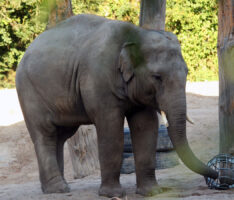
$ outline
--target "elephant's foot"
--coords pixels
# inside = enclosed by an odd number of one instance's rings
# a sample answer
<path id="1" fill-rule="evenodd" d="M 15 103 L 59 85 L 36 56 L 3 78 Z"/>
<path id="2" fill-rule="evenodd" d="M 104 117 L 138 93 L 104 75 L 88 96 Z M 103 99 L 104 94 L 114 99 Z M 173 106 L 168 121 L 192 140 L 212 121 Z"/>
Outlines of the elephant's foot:
<path id="1" fill-rule="evenodd" d="M 65 180 L 61 177 L 55 177 L 45 184 L 42 184 L 42 189 L 43 193 L 47 194 L 50 193 L 66 193 L 70 192 L 70 188 L 69 187 Z"/>
<path id="2" fill-rule="evenodd" d="M 100 187 L 99 191 L 99 195 L 101 196 L 110 197 L 108 198 L 115 197 L 122 197 L 126 195 L 126 193 L 124 189 L 122 188 L 120 184 L 116 184 L 118 185 L 105 185 L 104 187 L 104 185 Z"/>
<path id="3" fill-rule="evenodd" d="M 159 187 L 157 183 L 152 183 L 154 184 L 147 183 L 149 184 L 144 184 L 143 186 L 139 187 L 137 187 L 136 193 L 141 195 L 144 196 L 153 196 L 159 194 L 163 192 L 163 188 Z"/>

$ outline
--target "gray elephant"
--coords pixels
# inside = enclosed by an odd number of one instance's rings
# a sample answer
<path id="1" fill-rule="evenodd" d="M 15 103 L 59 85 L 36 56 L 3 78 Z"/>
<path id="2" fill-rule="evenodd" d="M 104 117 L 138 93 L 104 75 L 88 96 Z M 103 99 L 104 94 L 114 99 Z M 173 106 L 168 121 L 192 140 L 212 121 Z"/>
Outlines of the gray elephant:
<path id="1" fill-rule="evenodd" d="M 125 193 L 119 182 L 124 140 L 123 135 L 124 118 L 127 118 L 131 132 L 136 170 L 137 193 L 144 195 L 149 195 L 158 190 L 157 182 L 155 176 L 155 154 L 158 123 L 156 112 L 165 111 L 169 122 L 168 132 L 174 146 L 181 160 L 193 171 L 207 177 L 217 178 L 217 172 L 209 168 L 195 157 L 188 145 L 186 137 L 186 103 L 185 86 L 188 69 L 182 56 L 180 46 L 176 36 L 171 33 L 162 31 L 147 30 L 125 22 L 109 20 L 101 17 L 90 15 L 79 15 L 70 18 L 53 28 L 46 31 L 37 37 L 27 50 L 17 70 L 16 83 L 18 95 L 26 124 L 34 144 L 38 161 L 41 185 L 44 193 L 68 192 L 69 188 L 64 178 L 63 147 L 66 140 L 74 134 L 79 126 L 85 124 L 95 124 L 97 131 L 100 166 L 101 170 L 101 185 L 99 191 L 100 195 L 111 197 L 116 196 L 123 196 Z"/>

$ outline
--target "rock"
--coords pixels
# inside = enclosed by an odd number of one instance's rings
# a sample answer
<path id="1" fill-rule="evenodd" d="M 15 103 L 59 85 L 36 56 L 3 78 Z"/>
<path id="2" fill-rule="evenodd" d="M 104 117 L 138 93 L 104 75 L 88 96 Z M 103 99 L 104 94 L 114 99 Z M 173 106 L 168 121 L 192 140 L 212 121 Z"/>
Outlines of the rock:
<path id="1" fill-rule="evenodd" d="M 131 140 L 130 129 L 128 127 L 124 127 L 124 152 L 132 152 L 132 144 Z"/>
<path id="2" fill-rule="evenodd" d="M 165 125 L 160 125 L 158 132 L 157 150 L 158 151 L 168 151 L 173 150 L 173 146 L 170 139 L 168 135 L 167 129 Z M 132 152 L 132 147 L 131 140 L 130 129 L 127 127 L 125 127 L 124 130 L 124 152 Z"/>
<path id="3" fill-rule="evenodd" d="M 166 152 L 157 152 L 156 155 L 156 169 L 164 169 L 173 167 L 179 164 L 178 156 L 177 155 L 175 151 L 170 151 Z"/>
<path id="4" fill-rule="evenodd" d="M 157 151 L 161 151 L 160 152 L 173 150 L 173 146 L 170 139 L 168 135 L 168 133 L 167 129 L 165 125 L 160 125 L 158 132 L 157 150 Z"/>
<path id="5" fill-rule="evenodd" d="M 157 152 L 156 155 L 156 169 L 163 169 L 173 167 L 179 164 L 178 158 L 176 152 L 174 151 L 170 151 L 166 152 Z M 135 166 L 133 153 L 124 153 L 123 156 L 123 161 L 121 171 L 122 174 L 127 174 L 134 173 L 135 171 Z"/>

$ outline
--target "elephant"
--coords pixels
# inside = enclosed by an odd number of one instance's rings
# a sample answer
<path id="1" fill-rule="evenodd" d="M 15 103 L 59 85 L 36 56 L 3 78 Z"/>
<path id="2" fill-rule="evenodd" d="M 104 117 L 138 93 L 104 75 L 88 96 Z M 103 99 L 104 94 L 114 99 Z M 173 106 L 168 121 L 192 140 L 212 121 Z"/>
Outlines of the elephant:
<path id="1" fill-rule="evenodd" d="M 70 18 L 47 30 L 38 36 L 27 49 L 17 69 L 16 76 L 16 89 L 26 124 L 35 148 L 38 163 L 41 188 L 44 193 L 58 193 L 69 192 L 69 187 L 64 177 L 64 167 L 63 152 L 64 142 L 74 134 L 80 125 L 95 124 L 97 131 L 98 151 L 101 175 L 101 183 L 98 195 L 110 197 L 120 197 L 126 194 L 119 181 L 123 150 L 124 140 L 123 130 L 125 117 L 127 119 L 131 133 L 136 170 L 136 193 L 146 196 L 160 190 L 155 175 L 155 160 L 158 124 L 157 112 L 164 111 L 169 123 L 168 132 L 173 145 L 180 158 L 188 168 L 206 177 L 218 178 L 217 172 L 204 164 L 194 155 L 189 146 L 186 135 L 186 97 L 185 88 L 188 69 L 182 55 L 180 45 L 176 36 L 172 33 L 164 31 L 158 31 L 141 28 L 130 23 L 87 14 L 81 14 Z"/>

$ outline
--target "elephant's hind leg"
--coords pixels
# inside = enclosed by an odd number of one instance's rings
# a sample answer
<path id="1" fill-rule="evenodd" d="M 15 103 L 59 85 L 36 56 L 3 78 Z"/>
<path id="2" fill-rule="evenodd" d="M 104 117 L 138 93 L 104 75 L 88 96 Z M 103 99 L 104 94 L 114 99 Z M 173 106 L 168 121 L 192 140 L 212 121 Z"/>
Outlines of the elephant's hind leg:
<path id="1" fill-rule="evenodd" d="M 45 193 L 58 193 L 69 192 L 69 188 L 66 182 L 63 177 L 63 161 L 62 157 L 63 151 L 63 143 L 59 137 L 59 130 L 48 118 L 48 113 L 42 106 L 38 105 L 28 106 L 24 106 L 25 101 L 21 103 L 24 116 L 26 124 L 33 142 L 37 158 L 41 185 L 42 191 Z"/>
<path id="2" fill-rule="evenodd" d="M 59 135 L 58 133 L 57 145 L 57 149 L 56 153 L 58 165 L 62 176 L 64 179 L 64 144 L 68 138 L 72 137 L 75 133 L 77 131 L 78 127 L 59 127 L 58 131 Z"/>
<path id="3" fill-rule="evenodd" d="M 63 176 L 63 159 L 59 164 L 58 159 L 61 159 L 61 157 L 58 157 L 58 148 L 62 149 L 63 145 L 59 142 L 58 138 L 55 132 L 48 134 L 48 131 L 45 131 L 45 127 L 44 130 L 33 130 L 36 132 L 32 133 L 37 135 L 37 139 L 34 143 L 36 153 L 38 161 L 39 171 L 42 191 L 45 193 L 60 193 L 69 192 L 70 190 Z"/>
<path id="4" fill-rule="evenodd" d="M 68 192 L 69 188 L 67 184 L 62 175 L 63 164 L 58 162 L 59 158 L 57 156 L 62 157 L 58 151 L 62 152 L 63 144 L 59 142 L 59 136 L 58 127 L 56 127 L 52 121 L 53 117 L 51 116 L 52 110 L 48 108 L 48 104 L 41 94 L 39 95 L 35 87 L 31 83 L 26 75 L 23 71 L 19 71 L 17 81 L 17 90 L 21 106 L 26 124 L 32 140 L 33 141 L 38 163 L 41 186 L 44 193 L 55 193 Z"/>

